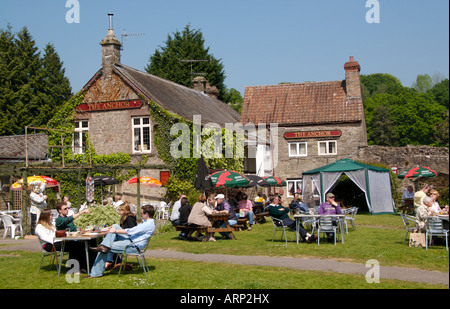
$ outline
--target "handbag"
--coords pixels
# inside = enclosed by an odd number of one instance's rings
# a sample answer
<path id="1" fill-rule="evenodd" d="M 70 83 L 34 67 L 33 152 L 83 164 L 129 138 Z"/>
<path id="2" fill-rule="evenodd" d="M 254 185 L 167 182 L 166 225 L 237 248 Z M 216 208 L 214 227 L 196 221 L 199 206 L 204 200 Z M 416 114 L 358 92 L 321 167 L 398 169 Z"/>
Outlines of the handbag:
<path id="1" fill-rule="evenodd" d="M 55 237 L 66 237 L 66 231 L 64 230 L 56 230 L 55 235 Z"/>
<path id="2" fill-rule="evenodd" d="M 426 243 L 425 234 L 423 233 L 410 233 L 409 242 L 409 247 L 422 247 L 422 248 L 426 247 Z"/>

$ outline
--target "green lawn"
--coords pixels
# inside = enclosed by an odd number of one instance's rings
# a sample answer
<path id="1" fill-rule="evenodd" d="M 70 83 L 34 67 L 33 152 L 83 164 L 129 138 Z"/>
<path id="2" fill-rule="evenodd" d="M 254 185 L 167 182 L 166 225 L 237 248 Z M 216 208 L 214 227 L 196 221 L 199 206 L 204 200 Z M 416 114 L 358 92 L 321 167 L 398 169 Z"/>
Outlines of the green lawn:
<path id="1" fill-rule="evenodd" d="M 152 258 L 148 260 L 151 270 L 147 278 L 140 269 L 136 269 L 119 277 L 116 271 L 106 272 L 104 277 L 92 279 L 84 279 L 82 274 L 79 283 L 67 283 L 64 273 L 58 279 L 55 268 L 51 269 L 46 263 L 41 272 L 37 273 L 41 253 L 14 251 L 1 251 L 0 256 L 0 289 L 43 289 L 52 288 L 83 289 L 110 289 L 114 288 L 143 289 L 280 289 L 288 288 L 339 289 L 391 289 L 444 288 L 448 289 L 448 285 L 434 285 L 381 279 L 381 284 L 368 284 L 363 275 L 352 275 L 327 272 L 296 270 L 284 268 L 246 266 Z M 357 231 L 349 230 L 349 235 L 345 235 L 345 244 L 338 243 L 336 247 L 325 242 L 318 247 L 317 244 L 295 243 L 295 233 L 288 232 L 288 246 L 279 241 L 279 231 L 276 242 L 272 242 L 273 227 L 271 222 L 255 225 L 252 231 L 236 232 L 236 240 L 226 240 L 217 234 L 217 242 L 195 242 L 178 240 L 176 230 L 155 235 L 149 245 L 149 249 L 177 250 L 194 253 L 207 253 L 241 255 L 252 255 L 330 258 L 350 262 L 364 263 L 369 259 L 377 259 L 381 266 L 399 266 L 448 272 L 449 256 L 444 246 L 437 246 L 427 251 L 419 248 L 409 248 L 407 244 L 403 244 L 404 235 L 403 224 L 399 216 L 390 215 L 374 216 L 361 214 L 357 219 Z"/>
<path id="2" fill-rule="evenodd" d="M 159 249 L 178 250 L 193 253 L 209 253 L 239 255 L 284 256 L 295 257 L 309 257 L 330 258 L 343 261 L 365 264 L 368 259 L 377 259 L 381 266 L 397 266 L 449 272 L 449 255 L 444 246 L 434 246 L 427 250 L 420 248 L 408 248 L 408 240 L 404 245 L 405 230 L 400 215 L 379 215 L 359 214 L 356 219 L 357 231 L 353 231 L 349 224 L 349 234 L 345 236 L 345 244 L 338 242 L 336 247 L 332 244 L 328 244 L 324 238 L 320 245 L 303 243 L 295 244 L 295 232 L 288 232 L 288 244 L 280 240 L 281 232 L 277 231 L 274 242 L 272 242 L 273 227 L 269 218 L 267 223 L 254 225 L 252 231 L 235 232 L 236 237 L 235 241 L 223 239 L 220 235 L 216 234 L 217 242 L 202 242 L 182 241 L 177 239 L 178 232 L 173 231 L 161 234 L 153 238 L 150 244 L 152 249 Z"/>

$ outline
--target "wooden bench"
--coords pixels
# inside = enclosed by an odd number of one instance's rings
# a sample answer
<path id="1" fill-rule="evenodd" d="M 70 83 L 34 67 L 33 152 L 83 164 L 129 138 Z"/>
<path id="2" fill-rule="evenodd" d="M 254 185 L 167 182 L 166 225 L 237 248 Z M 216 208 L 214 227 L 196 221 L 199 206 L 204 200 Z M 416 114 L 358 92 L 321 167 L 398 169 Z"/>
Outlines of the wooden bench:
<path id="1" fill-rule="evenodd" d="M 265 217 L 270 215 L 269 214 L 268 212 L 261 212 L 263 213 L 259 213 L 255 214 L 255 222 L 266 222 Z"/>
<path id="2" fill-rule="evenodd" d="M 199 232 L 200 233 L 204 233 L 208 232 L 208 227 L 204 226 L 190 225 L 183 226 L 185 225 L 177 225 L 176 228 L 177 231 L 190 230 L 194 230 Z"/>
<path id="3" fill-rule="evenodd" d="M 249 219 L 247 218 L 238 218 L 237 222 L 238 222 L 237 226 L 241 226 L 243 228 L 247 228 L 247 223 Z"/>

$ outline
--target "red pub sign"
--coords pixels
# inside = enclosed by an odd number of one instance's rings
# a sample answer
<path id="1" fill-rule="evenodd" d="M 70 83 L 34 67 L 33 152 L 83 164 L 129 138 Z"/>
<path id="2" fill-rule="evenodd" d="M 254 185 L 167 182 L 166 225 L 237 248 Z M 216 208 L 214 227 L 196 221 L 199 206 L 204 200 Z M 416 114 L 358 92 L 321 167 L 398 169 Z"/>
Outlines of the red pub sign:
<path id="1" fill-rule="evenodd" d="M 77 106 L 76 109 L 78 111 L 90 112 L 93 111 L 103 111 L 110 110 L 127 109 L 140 108 L 143 104 L 141 100 L 124 100 L 122 101 L 101 102 L 95 103 L 83 103 Z"/>
<path id="2" fill-rule="evenodd" d="M 332 137 L 340 137 L 343 133 L 339 130 L 325 130 L 323 131 L 314 131 L 294 132 L 287 132 L 284 134 L 284 138 L 288 139 L 301 138 L 311 138 Z"/>

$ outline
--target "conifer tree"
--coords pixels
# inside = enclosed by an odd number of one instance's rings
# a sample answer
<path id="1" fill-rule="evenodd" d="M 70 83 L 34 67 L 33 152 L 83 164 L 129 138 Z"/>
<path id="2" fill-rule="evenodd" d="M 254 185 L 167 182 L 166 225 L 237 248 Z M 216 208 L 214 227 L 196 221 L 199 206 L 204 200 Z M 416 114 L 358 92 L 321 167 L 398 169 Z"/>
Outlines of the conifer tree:
<path id="1" fill-rule="evenodd" d="M 64 75 L 62 64 L 53 46 L 49 43 L 45 49 L 45 53 L 42 57 L 30 33 L 26 27 L 22 28 L 17 34 L 13 34 L 9 25 L 6 30 L 0 30 L 0 135 L 10 135 L 21 134 L 25 126 L 46 126 L 47 122 L 55 113 L 58 107 L 73 94 L 68 80 Z"/>
<path id="2" fill-rule="evenodd" d="M 212 86 L 216 86 L 219 91 L 219 99 L 224 99 L 226 91 L 224 84 L 225 77 L 224 68 L 221 59 L 217 59 L 210 54 L 209 47 L 205 47 L 205 41 L 200 30 L 191 29 L 189 23 L 182 32 L 178 31 L 168 36 L 165 46 L 158 48 L 150 58 L 149 63 L 145 69 L 149 73 L 188 87 L 192 87 L 192 80 L 195 76 L 191 76 L 191 64 L 181 60 L 208 60 L 203 62 L 196 62 L 192 64 L 192 71 L 195 73 L 206 73 L 205 77 Z"/>

